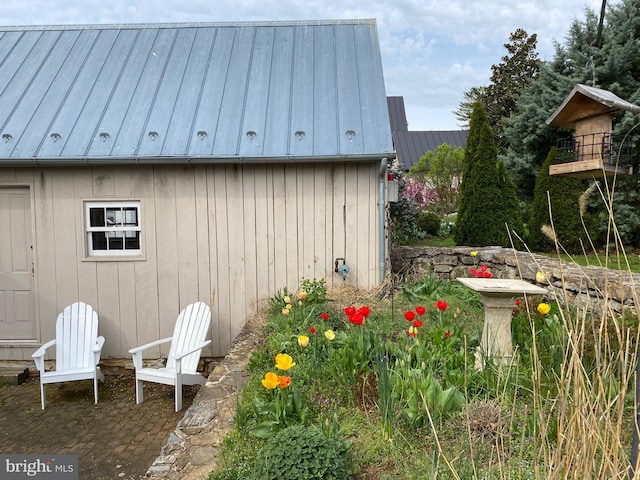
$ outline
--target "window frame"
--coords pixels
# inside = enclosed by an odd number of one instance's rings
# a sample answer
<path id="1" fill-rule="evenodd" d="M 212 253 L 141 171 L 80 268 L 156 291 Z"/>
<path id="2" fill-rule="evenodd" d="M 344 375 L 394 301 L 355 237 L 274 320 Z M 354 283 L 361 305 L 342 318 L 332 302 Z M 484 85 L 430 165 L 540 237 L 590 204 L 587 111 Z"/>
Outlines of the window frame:
<path id="1" fill-rule="evenodd" d="M 83 201 L 84 219 L 85 219 L 84 228 L 85 259 L 90 260 L 113 259 L 124 260 L 139 259 L 143 257 L 142 213 L 142 204 L 141 200 L 134 199 L 120 200 L 111 199 L 107 200 L 99 200 L 93 199 Z M 105 210 L 105 224 L 106 222 L 106 209 L 121 210 L 127 208 L 136 208 L 137 225 L 133 226 L 126 225 L 110 227 L 108 226 L 91 226 L 91 208 L 100 208 Z M 93 249 L 93 233 L 102 232 L 108 233 L 115 232 L 138 232 L 139 245 L 137 249 L 127 249 L 123 242 L 123 249 L 109 249 L 107 244 L 107 250 Z"/>

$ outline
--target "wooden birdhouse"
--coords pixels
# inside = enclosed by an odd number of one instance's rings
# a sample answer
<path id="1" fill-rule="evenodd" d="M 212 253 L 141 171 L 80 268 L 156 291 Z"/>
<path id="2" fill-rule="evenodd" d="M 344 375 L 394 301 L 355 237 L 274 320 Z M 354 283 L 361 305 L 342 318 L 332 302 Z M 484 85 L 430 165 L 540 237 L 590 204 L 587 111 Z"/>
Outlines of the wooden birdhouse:
<path id="1" fill-rule="evenodd" d="M 640 107 L 624 100 L 609 91 L 581 84 L 577 84 L 566 98 L 560 107 L 547 119 L 546 123 L 563 128 L 572 128 L 576 131 L 574 137 L 558 140 L 556 157 L 549 169 L 549 175 L 566 175 L 582 178 L 601 177 L 613 175 L 632 174 L 631 157 L 632 148 L 628 138 L 624 146 L 612 136 L 613 127 L 612 116 L 622 111 L 640 112 Z"/>

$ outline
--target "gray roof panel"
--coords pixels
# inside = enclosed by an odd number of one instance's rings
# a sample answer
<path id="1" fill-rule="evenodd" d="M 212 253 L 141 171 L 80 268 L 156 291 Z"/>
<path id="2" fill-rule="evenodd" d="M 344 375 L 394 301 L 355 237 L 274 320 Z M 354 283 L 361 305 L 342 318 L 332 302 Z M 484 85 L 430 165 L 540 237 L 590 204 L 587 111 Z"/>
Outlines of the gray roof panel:
<path id="1" fill-rule="evenodd" d="M 455 130 L 453 131 L 393 131 L 393 139 L 398 161 L 402 169 L 406 171 L 414 164 L 428 151 L 435 151 L 439 145 L 446 144 L 456 147 L 465 148 L 468 132 L 468 130 Z"/>
<path id="2" fill-rule="evenodd" d="M 246 161 L 286 157 L 365 158 L 393 155 L 381 59 L 374 20 L 200 24 L 61 26 L 35 27 L 0 27 L 0 135 L 0 162 L 7 164 L 26 162 L 71 163 L 78 161 L 142 161 L 161 158 L 184 159 L 203 158 Z"/>

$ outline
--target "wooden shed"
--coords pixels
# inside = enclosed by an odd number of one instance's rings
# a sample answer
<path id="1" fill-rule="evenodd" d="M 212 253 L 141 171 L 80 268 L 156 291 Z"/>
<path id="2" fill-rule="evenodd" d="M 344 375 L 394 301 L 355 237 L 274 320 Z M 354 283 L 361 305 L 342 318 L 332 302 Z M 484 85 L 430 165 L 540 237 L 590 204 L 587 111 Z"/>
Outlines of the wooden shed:
<path id="1" fill-rule="evenodd" d="M 189 303 L 202 300 L 212 306 L 212 345 L 204 355 L 223 356 L 251 313 L 283 287 L 295 292 L 301 279 L 326 279 L 329 288 L 343 283 L 367 289 L 379 284 L 386 270 L 385 197 L 387 163 L 394 158 L 375 20 L 294 22 L 0 27 L 0 317 L 0 359 L 27 359 L 41 343 L 53 337 L 56 315 L 75 300 L 91 304 L 99 314 L 100 332 L 106 338 L 102 357 L 127 358 L 127 349 L 171 334 L 178 311 Z M 333 270 L 337 258 L 344 258 L 350 270 L 345 279 Z"/>
<path id="2" fill-rule="evenodd" d="M 549 175 L 567 175 L 580 178 L 585 178 L 631 174 L 631 144 L 621 145 L 620 140 L 613 137 L 613 115 L 622 111 L 640 112 L 640 107 L 624 100 L 607 90 L 581 84 L 577 84 L 559 107 L 547 120 L 547 124 L 575 130 L 575 135 L 569 138 L 561 139 L 558 143 L 556 158 L 549 170 Z"/>

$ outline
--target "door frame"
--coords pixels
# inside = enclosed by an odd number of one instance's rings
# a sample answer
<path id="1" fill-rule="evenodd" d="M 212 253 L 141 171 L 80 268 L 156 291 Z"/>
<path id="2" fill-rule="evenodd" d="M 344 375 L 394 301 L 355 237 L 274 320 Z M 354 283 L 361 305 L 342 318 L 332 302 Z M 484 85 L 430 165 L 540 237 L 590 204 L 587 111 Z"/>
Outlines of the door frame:
<path id="1" fill-rule="evenodd" d="M 4 339 L 0 337 L 0 347 L 39 347 L 41 344 L 40 334 L 41 330 L 40 328 L 37 275 L 38 274 L 37 261 L 36 235 L 35 206 L 35 194 L 33 182 L 13 181 L 8 182 L 0 180 L 0 189 L 22 188 L 28 190 L 29 206 L 29 224 L 31 239 L 31 256 L 32 266 L 31 285 L 32 301 L 30 314 L 32 318 L 34 337 L 33 339 Z M 0 359 L 7 356 L 0 354 Z"/>

